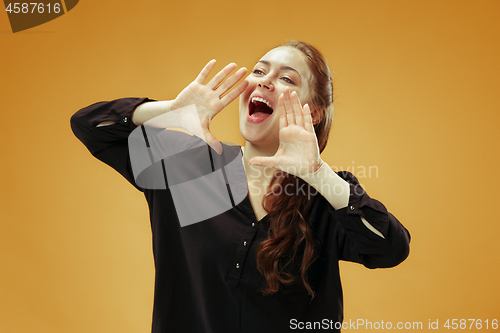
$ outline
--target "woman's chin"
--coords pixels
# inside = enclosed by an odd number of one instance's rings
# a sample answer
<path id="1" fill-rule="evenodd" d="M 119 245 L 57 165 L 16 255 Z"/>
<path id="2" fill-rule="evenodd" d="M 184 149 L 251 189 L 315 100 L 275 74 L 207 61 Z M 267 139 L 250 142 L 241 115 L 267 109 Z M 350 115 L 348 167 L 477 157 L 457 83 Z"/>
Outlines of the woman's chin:
<path id="1" fill-rule="evenodd" d="M 276 137 L 272 137 L 268 135 L 263 135 L 263 133 L 254 133 L 242 131 L 242 135 L 246 142 L 256 147 L 259 147 L 267 150 L 270 149 L 277 149 L 279 145 L 279 141 L 277 135 Z"/>

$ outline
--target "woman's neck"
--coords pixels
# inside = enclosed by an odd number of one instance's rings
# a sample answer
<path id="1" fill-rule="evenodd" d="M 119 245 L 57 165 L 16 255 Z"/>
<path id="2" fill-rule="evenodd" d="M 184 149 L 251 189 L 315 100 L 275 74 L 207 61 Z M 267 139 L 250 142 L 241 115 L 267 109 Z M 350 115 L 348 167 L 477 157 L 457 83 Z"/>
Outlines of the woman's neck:
<path id="1" fill-rule="evenodd" d="M 249 183 L 256 180 L 258 183 L 267 187 L 271 180 L 277 169 L 269 167 L 265 167 L 253 165 L 250 166 L 248 163 L 253 157 L 260 156 L 272 156 L 276 153 L 277 149 L 276 147 L 269 147 L 269 145 L 257 145 L 246 141 L 243 150 L 243 161 L 247 177 Z"/>

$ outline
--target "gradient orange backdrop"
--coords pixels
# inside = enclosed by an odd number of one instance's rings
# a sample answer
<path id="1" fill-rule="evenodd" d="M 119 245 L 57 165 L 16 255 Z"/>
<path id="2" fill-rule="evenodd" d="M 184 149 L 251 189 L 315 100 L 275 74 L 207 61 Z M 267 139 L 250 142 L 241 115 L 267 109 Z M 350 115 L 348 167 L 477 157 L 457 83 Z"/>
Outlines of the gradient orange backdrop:
<path id="1" fill-rule="evenodd" d="M 5 12 L 0 13 L 1 118 L 0 143 L 0 332 L 16 333 L 150 332 L 154 276 L 149 219 L 145 198 L 113 170 L 91 156 L 70 130 L 69 117 L 80 108 L 95 102 L 129 96 L 172 99 L 195 77 L 206 62 L 215 57 L 218 70 L 231 61 L 250 68 L 267 50 L 289 39 L 300 39 L 316 45 L 325 55 L 335 75 L 335 126 L 323 158 L 334 168 L 360 172 L 362 167 L 377 167 L 360 180 L 371 196 L 380 200 L 412 232 L 411 254 L 407 260 L 395 269 L 369 270 L 357 264 L 341 263 L 346 320 L 366 319 L 375 322 L 423 322 L 439 320 L 440 326 L 448 319 L 500 319 L 499 220 L 497 210 L 500 197 L 499 152 L 500 1 L 461 1 L 369 0 L 293 1 L 155 1 L 82 0 L 72 11 L 55 20 L 24 32 L 12 34 Z M 233 103 L 213 121 L 212 130 L 220 140 L 242 144 L 238 126 L 237 103 Z"/>

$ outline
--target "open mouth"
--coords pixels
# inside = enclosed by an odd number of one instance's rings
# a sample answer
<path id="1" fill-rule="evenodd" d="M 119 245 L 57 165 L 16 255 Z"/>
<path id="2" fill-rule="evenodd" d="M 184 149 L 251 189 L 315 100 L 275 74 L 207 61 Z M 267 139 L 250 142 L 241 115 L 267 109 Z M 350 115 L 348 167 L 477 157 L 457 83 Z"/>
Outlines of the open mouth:
<path id="1" fill-rule="evenodd" d="M 269 117 L 273 112 L 273 110 L 270 103 L 264 99 L 260 97 L 253 97 L 249 106 L 249 115 L 251 119 L 256 120 L 263 120 Z"/>

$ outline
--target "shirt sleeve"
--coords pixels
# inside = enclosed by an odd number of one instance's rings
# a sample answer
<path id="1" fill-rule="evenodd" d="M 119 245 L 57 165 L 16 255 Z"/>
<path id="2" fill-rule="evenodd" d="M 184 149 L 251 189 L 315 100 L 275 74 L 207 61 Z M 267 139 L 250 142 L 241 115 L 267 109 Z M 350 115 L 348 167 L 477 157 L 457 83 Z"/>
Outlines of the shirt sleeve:
<path id="1" fill-rule="evenodd" d="M 128 146 L 128 136 L 137 126 L 131 121 L 131 117 L 134 110 L 141 104 L 152 100 L 145 98 L 125 98 L 117 100 L 101 102 L 93 104 L 78 111 L 71 118 L 70 123 L 74 134 L 87 148 L 93 156 L 112 167 L 128 180 L 133 185 L 140 190 L 143 190 L 135 183 L 130 161 Z M 116 122 L 115 124 L 97 127 L 97 125 L 106 121 Z"/>
<path id="2" fill-rule="evenodd" d="M 348 206 L 342 209 L 336 210 L 329 206 L 330 211 L 337 223 L 337 241 L 340 260 L 350 261 L 360 263 L 369 268 L 383 268 L 396 266 L 407 258 L 409 251 L 410 235 L 408 231 L 386 208 L 382 203 L 369 197 L 354 175 L 349 172 L 342 171 L 337 173 L 350 184 L 350 196 Z M 384 236 L 383 238 L 368 229 L 361 219 L 361 216 Z"/>

